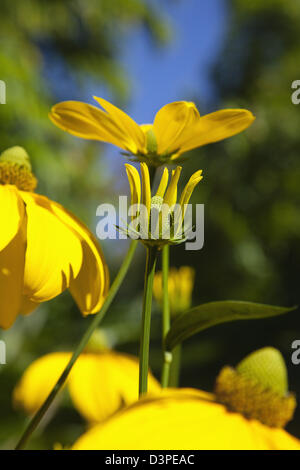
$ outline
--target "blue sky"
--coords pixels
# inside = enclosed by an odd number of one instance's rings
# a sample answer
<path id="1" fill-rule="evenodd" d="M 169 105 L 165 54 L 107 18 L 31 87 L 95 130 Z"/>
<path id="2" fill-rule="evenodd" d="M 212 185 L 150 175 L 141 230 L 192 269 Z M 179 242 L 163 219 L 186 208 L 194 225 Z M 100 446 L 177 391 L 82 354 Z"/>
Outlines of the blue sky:
<path id="1" fill-rule="evenodd" d="M 125 109 L 137 122 L 142 123 L 152 122 L 155 112 L 166 103 L 179 100 L 192 100 L 196 97 L 204 103 L 214 96 L 214 89 L 209 77 L 210 70 L 221 50 L 226 31 L 228 13 L 226 0 L 144 0 L 154 6 L 169 24 L 172 32 L 172 39 L 165 47 L 155 47 L 148 34 L 143 27 L 133 28 L 131 33 L 126 35 L 126 39 L 122 36 L 122 44 L 118 44 L 120 61 L 131 83 L 131 98 Z M 92 96 L 96 94 L 109 100 L 113 100 L 107 86 L 100 82 L 87 82 L 86 90 L 78 93 L 77 84 L 72 82 L 72 75 L 70 71 L 66 71 L 64 62 L 58 57 L 53 55 L 51 48 L 46 48 L 47 62 L 52 64 L 44 71 L 48 78 L 52 79 L 52 85 L 58 101 L 69 99 L 77 99 L 95 104 Z"/>
<path id="2" fill-rule="evenodd" d="M 132 84 L 131 99 L 124 110 L 139 123 L 147 123 L 152 122 L 156 111 L 166 103 L 179 100 L 191 100 L 196 97 L 203 102 L 208 101 L 213 95 L 213 87 L 209 79 L 210 70 L 220 52 L 226 31 L 227 17 L 227 0 L 148 0 L 149 2 L 163 7 L 163 13 L 171 27 L 173 34 L 171 42 L 163 48 L 154 46 L 149 36 L 142 28 L 133 30 L 128 39 L 120 49 L 120 60 Z M 107 145 L 102 155 L 111 173 L 124 174 L 124 159 L 120 157 L 120 150 L 112 146 Z M 128 182 L 125 178 L 115 180 L 119 192 L 121 187 L 128 189 Z M 101 87 L 93 92 L 100 95 L 106 92 Z M 110 100 L 110 96 L 103 96 Z"/>
<path id="3" fill-rule="evenodd" d="M 213 87 L 209 80 L 209 71 L 219 52 L 226 32 L 227 4 L 226 0 L 185 0 L 159 1 L 151 0 L 150 3 L 163 6 L 162 11 L 170 24 L 173 31 L 172 41 L 165 48 L 154 48 L 147 34 L 142 30 L 135 30 L 125 43 L 121 51 L 121 60 L 125 69 L 129 75 L 133 86 L 132 98 L 126 110 L 138 123 L 151 122 L 156 111 L 167 102 L 187 99 L 191 99 L 196 95 L 204 101 L 213 95 Z"/>
<path id="4" fill-rule="evenodd" d="M 226 32 L 227 18 L 227 0 L 148 0 L 148 2 L 160 7 L 163 5 L 162 12 L 170 25 L 173 32 L 172 41 L 164 47 L 153 47 L 153 42 L 142 28 L 133 30 L 124 44 L 120 49 L 120 60 L 132 84 L 131 97 L 129 102 L 124 111 L 139 123 L 151 123 L 157 110 L 169 102 L 180 100 L 192 100 L 196 97 L 204 103 L 214 96 L 213 86 L 209 78 L 210 71 L 221 49 Z M 120 150 L 107 144 L 103 157 L 112 173 L 122 171 L 124 160 L 120 156 Z M 91 94 L 97 94 L 109 100 L 111 98 L 100 84 L 85 100 L 94 104 Z"/>

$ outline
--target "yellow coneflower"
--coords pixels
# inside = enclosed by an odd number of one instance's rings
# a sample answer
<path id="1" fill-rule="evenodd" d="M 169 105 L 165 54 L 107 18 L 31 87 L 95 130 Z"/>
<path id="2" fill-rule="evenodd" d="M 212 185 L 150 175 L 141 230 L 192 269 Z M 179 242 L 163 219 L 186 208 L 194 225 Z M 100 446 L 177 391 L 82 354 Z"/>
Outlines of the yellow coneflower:
<path id="1" fill-rule="evenodd" d="M 0 234 L 0 328 L 9 328 L 14 322 L 18 314 L 27 314 L 34 310 L 40 303 L 53 298 L 68 288 L 83 314 L 95 313 L 99 310 L 106 296 L 109 286 L 109 275 L 102 251 L 93 234 L 72 214 L 59 204 L 34 192 L 37 182 L 32 172 L 29 157 L 22 147 L 13 147 L 2 153 L 0 160 L 0 211 L 2 223 Z"/>
<path id="2" fill-rule="evenodd" d="M 170 103 L 164 106 L 157 112 L 153 124 L 139 125 L 124 112 L 112 104 L 102 98 L 94 97 L 103 109 L 98 108 L 86 103 L 75 101 L 67 101 L 56 104 L 52 109 L 49 115 L 53 123 L 62 129 L 78 137 L 106 142 L 118 146 L 140 161 L 144 161 L 150 165 L 159 166 L 175 159 L 185 152 L 198 147 L 230 137 L 241 132 L 250 126 L 255 118 L 250 111 L 242 109 L 225 109 L 201 116 L 193 102 L 181 101 Z"/>
<path id="3" fill-rule="evenodd" d="M 133 220 L 129 227 L 128 232 L 132 238 L 140 239 L 143 243 L 161 246 L 165 244 L 177 244 L 185 241 L 191 228 L 191 221 L 186 222 L 185 218 L 186 209 L 192 194 L 196 186 L 202 179 L 202 170 L 195 172 L 191 177 L 185 187 L 177 204 L 177 186 L 182 168 L 178 166 L 173 170 L 171 179 L 168 186 L 169 172 L 167 168 L 164 169 L 159 186 L 153 198 L 151 192 L 149 170 L 147 164 L 141 162 L 141 178 L 136 168 L 129 164 L 125 164 L 131 192 L 131 206 L 135 214 L 133 214 Z"/>

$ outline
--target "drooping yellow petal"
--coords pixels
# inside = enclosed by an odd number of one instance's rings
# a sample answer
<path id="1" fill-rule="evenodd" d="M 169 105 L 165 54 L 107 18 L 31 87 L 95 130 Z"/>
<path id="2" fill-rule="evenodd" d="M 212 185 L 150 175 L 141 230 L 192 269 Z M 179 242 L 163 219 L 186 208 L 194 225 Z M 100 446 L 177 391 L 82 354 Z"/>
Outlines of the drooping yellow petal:
<path id="1" fill-rule="evenodd" d="M 174 450 L 179 449 L 188 450 L 300 450 L 300 442 L 282 429 L 270 428 L 254 420 L 248 420 L 239 414 L 227 411 L 225 407 L 211 401 L 212 397 L 205 393 L 186 389 L 179 390 L 167 390 L 157 397 L 145 398 L 113 416 L 103 424 L 94 427 L 80 437 L 72 448 L 76 450 L 98 449 L 113 450 Z"/>
<path id="2" fill-rule="evenodd" d="M 202 116 L 193 126 L 187 126 L 178 139 L 176 145 L 180 149 L 180 153 L 214 142 L 216 142 L 240 133 L 251 125 L 255 118 L 252 113 L 247 110 L 239 109 L 226 109 Z"/>
<path id="3" fill-rule="evenodd" d="M 131 140 L 124 130 L 116 123 L 110 115 L 94 106 L 82 102 L 72 101 L 64 101 L 53 106 L 49 115 L 49 116 L 53 123 L 63 130 L 68 132 L 73 135 L 86 139 L 97 140 L 110 143 L 129 151 L 132 151 L 132 144 Z"/>
<path id="4" fill-rule="evenodd" d="M 172 173 L 172 178 L 166 193 L 164 199 L 163 203 L 170 206 L 171 208 L 175 203 L 176 205 L 177 197 L 177 186 L 182 169 L 182 167 L 178 166 L 177 166 L 175 170 Z"/>
<path id="5" fill-rule="evenodd" d="M 103 353 L 95 354 L 86 353 L 81 356 L 76 365 L 70 378 L 69 385 L 69 390 L 73 403 L 80 413 L 90 422 L 101 422 L 120 409 L 122 406 L 130 404 L 138 399 L 138 382 L 139 368 L 137 358 L 127 355 L 108 351 Z M 160 386 L 150 373 L 149 376 L 149 393 L 158 393 Z"/>
<path id="6" fill-rule="evenodd" d="M 30 300 L 25 296 L 23 296 L 21 302 L 20 308 L 20 312 L 19 313 L 23 315 L 28 315 L 34 311 L 40 304 L 36 302 L 34 302 Z"/>
<path id="7" fill-rule="evenodd" d="M 12 185 L 4 185 L 0 184 L 0 218 L 1 222 L 0 237 L 0 251 L 8 245 L 17 233 L 20 227 L 23 222 L 25 213 L 24 204 L 18 193 L 16 186 Z"/>
<path id="8" fill-rule="evenodd" d="M 23 192 L 19 191 L 26 205 L 27 221 L 27 246 L 25 264 L 24 287 L 24 293 L 31 301 L 38 302 L 49 300 L 64 291 L 70 284 L 70 280 L 77 277 L 83 262 L 83 251 L 80 238 L 77 233 L 64 223 L 55 215 L 51 209 L 51 202 L 45 197 L 36 194 Z"/>
<path id="9" fill-rule="evenodd" d="M 167 168 L 164 168 L 164 169 L 159 186 L 156 193 L 156 196 L 163 198 L 168 184 L 169 174 L 169 172 Z"/>
<path id="10" fill-rule="evenodd" d="M 48 354 L 36 360 L 27 368 L 18 384 L 15 388 L 13 394 L 13 401 L 15 406 L 24 409 L 28 414 L 32 414 L 36 412 L 45 400 L 57 381 L 71 357 L 71 353 L 65 352 L 54 353 Z"/>
<path id="11" fill-rule="evenodd" d="M 146 163 L 141 163 L 140 168 L 141 166 L 142 184 L 142 204 L 146 207 L 147 211 L 148 217 L 150 216 L 151 198 L 151 191 L 150 178 L 149 171 L 148 167 Z"/>
<path id="12" fill-rule="evenodd" d="M 131 194 L 131 205 L 140 204 L 141 196 L 141 183 L 139 174 L 136 168 L 133 166 L 129 164 L 125 164 L 126 171 L 129 182 Z"/>
<path id="13" fill-rule="evenodd" d="M 112 119 L 112 120 L 118 124 L 119 128 L 123 130 L 125 136 L 125 133 L 131 142 L 130 146 L 132 153 L 136 153 L 140 151 L 144 151 L 146 142 L 144 133 L 138 124 L 130 117 L 124 112 L 109 102 L 101 98 L 94 96 L 94 99 L 105 109 Z"/>
<path id="14" fill-rule="evenodd" d="M 184 214 L 185 210 L 185 204 L 189 204 L 188 203 L 193 192 L 196 186 L 203 178 L 202 174 L 202 170 L 199 170 L 193 174 L 190 178 L 183 191 L 181 195 L 180 201 L 179 203 L 182 209 L 182 213 Z"/>
<path id="15" fill-rule="evenodd" d="M 122 406 L 130 404 L 136 401 L 138 397 L 138 378 L 139 372 L 138 359 L 129 355 L 109 351 L 96 353 L 83 353 L 76 362 L 72 369 L 67 382 L 71 398 L 77 410 L 90 422 L 100 422 L 119 410 Z M 16 387 L 13 394 L 13 400 L 16 406 L 22 407 L 29 414 L 36 412 L 46 398 L 70 359 L 72 353 L 64 352 L 47 354 L 33 362 L 26 370 Z M 148 382 L 149 386 L 149 393 L 155 394 L 160 392 L 160 385 L 149 372 Z"/>
<path id="16" fill-rule="evenodd" d="M 0 328 L 8 329 L 13 324 L 20 311 L 22 299 L 25 261 L 26 239 L 26 217 L 23 222 L 17 233 L 13 238 L 0 253 Z"/>
<path id="17" fill-rule="evenodd" d="M 101 307 L 105 299 L 109 289 L 109 271 L 103 253 L 99 244 L 94 236 L 80 220 L 58 203 L 49 200 L 45 198 L 50 205 L 50 210 L 65 224 L 77 233 L 78 237 L 81 241 L 83 255 L 83 259 L 80 270 L 77 276 L 71 278 L 69 288 L 71 293 L 79 308 L 84 315 L 97 312 Z"/>
<path id="18" fill-rule="evenodd" d="M 156 114 L 153 125 L 153 129 L 157 140 L 158 148 L 158 153 L 162 154 L 166 152 L 171 152 L 177 150 L 177 145 L 176 143 L 182 131 L 187 127 L 189 127 L 199 120 L 200 116 L 194 103 L 183 101 L 176 102 L 170 103 L 160 109 Z"/>

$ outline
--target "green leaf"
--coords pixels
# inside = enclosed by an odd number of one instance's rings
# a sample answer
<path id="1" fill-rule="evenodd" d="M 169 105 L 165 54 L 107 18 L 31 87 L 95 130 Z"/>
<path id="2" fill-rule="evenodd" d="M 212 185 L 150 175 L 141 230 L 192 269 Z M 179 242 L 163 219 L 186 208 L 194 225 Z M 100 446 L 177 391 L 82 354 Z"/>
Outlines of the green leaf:
<path id="1" fill-rule="evenodd" d="M 182 314 L 175 319 L 166 338 L 166 347 L 169 351 L 184 340 L 197 333 L 203 330 L 218 324 L 237 320 L 260 319 L 280 315 L 295 310 L 298 306 L 290 307 L 281 307 L 242 301 L 232 301 L 228 300 L 224 301 L 211 302 L 200 305 Z"/>

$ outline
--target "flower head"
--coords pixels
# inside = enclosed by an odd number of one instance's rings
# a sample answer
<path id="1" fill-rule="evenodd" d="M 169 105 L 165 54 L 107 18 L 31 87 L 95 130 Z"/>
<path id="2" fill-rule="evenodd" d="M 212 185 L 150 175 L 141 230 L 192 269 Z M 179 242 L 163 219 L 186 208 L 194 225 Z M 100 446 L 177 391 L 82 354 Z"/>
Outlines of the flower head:
<path id="1" fill-rule="evenodd" d="M 103 109 L 82 102 L 72 101 L 60 102 L 53 107 L 49 115 L 52 122 L 62 129 L 78 137 L 106 142 L 118 146 L 137 160 L 146 162 L 150 165 L 159 166 L 177 158 L 185 152 L 198 147 L 230 137 L 241 132 L 251 125 L 255 118 L 251 112 L 243 109 L 226 109 L 201 116 L 193 102 L 180 101 L 167 104 L 158 111 L 152 124 L 139 125 L 121 110 L 102 98 L 94 97 Z"/>
<path id="2" fill-rule="evenodd" d="M 285 365 L 279 352 L 270 347 L 255 352 L 237 366 L 240 382 L 234 377 L 226 377 L 226 381 L 217 379 L 216 391 L 215 395 L 192 389 L 164 389 L 156 396 L 145 397 L 113 416 L 102 425 L 90 429 L 75 442 L 73 449 L 78 450 L 97 449 L 114 450 L 137 450 L 141 449 L 154 450 L 190 449 L 207 450 L 300 450 L 300 441 L 280 428 L 287 423 L 282 418 L 295 409 L 295 403 L 287 400 Z M 227 397 L 226 404 L 220 402 L 220 396 Z M 282 419 L 275 423 L 273 414 Z M 266 422 L 266 415 L 272 421 Z"/>
<path id="3" fill-rule="evenodd" d="M 78 359 L 72 369 L 67 381 L 67 387 L 74 406 L 89 423 L 97 423 L 101 422 L 123 407 L 136 401 L 138 397 L 138 358 L 127 354 L 112 351 L 105 347 L 95 348 L 95 341 L 92 341 L 85 351 Z M 44 356 L 34 361 L 25 371 L 13 394 L 13 399 L 15 406 L 23 409 L 30 414 L 35 413 L 45 400 L 67 364 L 72 354 L 71 352 L 56 352 Z M 160 386 L 153 376 L 149 372 L 149 393 L 156 393 L 160 392 Z"/>
<path id="4" fill-rule="evenodd" d="M 141 162 L 141 178 L 136 168 L 129 164 L 125 164 L 131 192 L 131 214 L 133 219 L 126 232 L 133 238 L 140 239 L 143 243 L 161 246 L 165 244 L 177 244 L 185 241 L 191 229 L 191 224 L 186 221 L 185 215 L 190 198 L 196 186 L 202 179 L 202 170 L 195 172 L 186 185 L 177 204 L 177 186 L 182 168 L 178 165 L 173 172 L 168 186 L 169 172 L 167 168 L 164 169 L 159 186 L 153 198 L 151 192 L 149 170 L 147 164 Z"/>
<path id="5" fill-rule="evenodd" d="M 222 369 L 216 381 L 215 392 L 217 399 L 222 403 L 229 407 L 228 408 L 241 413 L 249 418 L 257 419 L 266 425 L 278 427 L 283 427 L 292 419 L 296 405 L 295 395 L 288 392 L 288 384 L 286 367 L 282 356 L 278 350 L 270 347 L 266 347 L 252 353 L 237 365 L 236 369 L 227 366 Z"/>
<path id="6" fill-rule="evenodd" d="M 194 285 L 195 270 L 188 266 L 182 266 L 179 268 L 170 268 L 168 279 L 168 289 L 170 308 L 171 314 L 173 315 L 181 313 L 187 310 L 191 307 L 192 299 L 192 293 Z M 153 292 L 154 296 L 160 305 L 163 300 L 162 277 L 162 271 L 156 273 L 154 277 Z"/>
<path id="7" fill-rule="evenodd" d="M 92 233 L 73 215 L 60 205 L 44 196 L 33 193 L 38 182 L 32 173 L 29 158 L 25 150 L 20 147 L 14 147 L 2 153 L 0 159 L 0 214 L 3 222 L 0 235 L 0 327 L 9 328 L 14 322 L 18 314 L 29 314 L 42 302 L 53 298 L 68 288 L 83 314 L 93 313 L 99 310 L 106 296 L 109 285 L 109 273 L 101 249 Z"/>
<path id="8" fill-rule="evenodd" d="M 158 396 L 146 397 L 135 403 L 113 416 L 103 424 L 95 426 L 82 435 L 75 443 L 72 448 L 76 450 L 172 450 L 180 449 L 209 450 L 300 450 L 300 442 L 283 429 L 271 428 L 255 420 L 248 420 L 241 414 L 227 410 L 223 405 L 215 402 L 213 395 L 194 389 L 165 389 Z"/>

